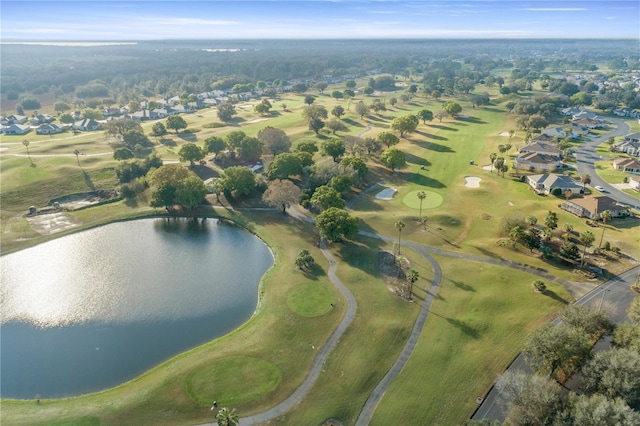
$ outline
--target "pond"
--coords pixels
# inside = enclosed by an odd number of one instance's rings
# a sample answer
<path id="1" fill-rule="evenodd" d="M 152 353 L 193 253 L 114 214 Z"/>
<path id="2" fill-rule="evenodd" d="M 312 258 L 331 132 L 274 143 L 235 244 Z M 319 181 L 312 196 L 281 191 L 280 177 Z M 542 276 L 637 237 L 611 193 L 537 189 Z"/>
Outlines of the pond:
<path id="1" fill-rule="evenodd" d="M 1 278 L 0 369 L 2 398 L 46 398 L 71 396 L 106 389 L 131 379 L 172 356 L 228 333 L 248 320 L 256 309 L 260 279 L 273 263 L 272 253 L 261 240 L 242 228 L 213 219 L 164 219 L 139 220 L 116 223 L 70 235 L 0 258 Z"/>

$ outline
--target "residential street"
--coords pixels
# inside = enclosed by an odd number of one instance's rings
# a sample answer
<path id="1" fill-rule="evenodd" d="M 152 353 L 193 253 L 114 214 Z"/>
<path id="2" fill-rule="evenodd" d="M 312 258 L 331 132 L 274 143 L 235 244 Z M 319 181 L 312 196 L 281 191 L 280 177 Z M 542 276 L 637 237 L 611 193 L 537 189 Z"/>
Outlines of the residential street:
<path id="1" fill-rule="evenodd" d="M 591 178 L 591 186 L 601 186 L 607 190 L 607 196 L 612 198 L 621 203 L 640 209 L 640 200 L 619 190 L 599 177 L 595 168 L 594 163 L 601 160 L 600 156 L 595 154 L 595 150 L 597 146 L 604 142 L 610 137 L 614 137 L 627 135 L 630 131 L 630 129 L 623 119 L 609 119 L 616 124 L 616 129 L 601 136 L 596 138 L 592 138 L 582 143 L 575 153 L 577 169 L 580 175 L 589 174 Z"/>

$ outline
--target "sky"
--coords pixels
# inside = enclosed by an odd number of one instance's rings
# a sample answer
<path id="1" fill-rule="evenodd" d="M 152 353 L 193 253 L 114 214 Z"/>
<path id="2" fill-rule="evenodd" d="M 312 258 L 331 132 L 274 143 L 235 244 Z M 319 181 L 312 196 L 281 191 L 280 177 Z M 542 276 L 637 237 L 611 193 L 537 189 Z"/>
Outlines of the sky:
<path id="1" fill-rule="evenodd" d="M 416 1 L 394 0 L 359 1 L 355 0 L 324 0 L 200 1 L 164 0 L 120 1 L 109 0 L 87 1 L 62 1 L 0 0 L 0 41 L 5 42 L 21 40 L 56 41 L 122 41 L 180 39 L 306 39 L 435 38 L 551 38 L 640 39 L 640 0 L 561 0 L 557 1 L 471 0 L 421 0 Z"/>

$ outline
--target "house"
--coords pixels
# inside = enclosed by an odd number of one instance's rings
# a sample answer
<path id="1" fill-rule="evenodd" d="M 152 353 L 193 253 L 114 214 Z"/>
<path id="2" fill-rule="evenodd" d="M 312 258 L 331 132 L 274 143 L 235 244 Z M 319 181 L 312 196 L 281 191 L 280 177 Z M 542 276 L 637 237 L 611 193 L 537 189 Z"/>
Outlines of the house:
<path id="1" fill-rule="evenodd" d="M 84 120 L 80 120 L 73 123 L 72 128 L 77 130 L 88 131 L 92 131 L 99 130 L 100 126 L 100 124 L 94 120 L 92 119 L 82 119 Z"/>
<path id="2" fill-rule="evenodd" d="M 602 212 L 609 209 L 612 217 L 624 217 L 629 215 L 629 208 L 619 205 L 616 201 L 609 197 L 605 196 L 589 196 L 587 197 L 564 201 L 560 207 L 565 210 L 579 217 L 586 217 L 590 219 L 597 219 Z"/>
<path id="3" fill-rule="evenodd" d="M 31 131 L 31 127 L 26 125 L 16 124 L 12 124 L 10 125 L 2 128 L 2 133 L 5 135 L 22 135 L 27 133 Z"/>
<path id="4" fill-rule="evenodd" d="M 39 114 L 37 115 L 32 117 L 29 121 L 32 126 L 37 126 L 41 124 L 53 122 L 56 118 L 48 114 Z"/>
<path id="5" fill-rule="evenodd" d="M 573 121 L 573 124 L 577 125 L 583 128 L 584 129 L 599 129 L 604 127 L 604 124 L 601 120 L 597 119 L 593 119 L 585 117 L 580 118 Z"/>
<path id="6" fill-rule="evenodd" d="M 523 146 L 519 150 L 520 155 L 531 153 L 535 153 L 542 154 L 560 159 L 562 156 L 562 152 L 555 145 L 543 142 L 536 141 Z"/>
<path id="7" fill-rule="evenodd" d="M 627 173 L 640 174 L 640 161 L 632 158 L 618 158 L 613 160 L 613 168 L 616 170 L 622 171 Z"/>
<path id="8" fill-rule="evenodd" d="M 533 152 L 527 152 L 516 157 L 514 161 L 514 169 L 528 170 L 535 171 L 533 170 L 553 171 L 560 167 L 561 167 L 561 161 L 555 156 Z"/>
<path id="9" fill-rule="evenodd" d="M 626 153 L 630 155 L 640 155 L 640 133 L 627 134 L 624 139 L 613 146 L 613 149 L 617 152 L 621 152 Z"/>
<path id="10" fill-rule="evenodd" d="M 12 124 L 23 124 L 27 122 L 27 118 L 26 116 L 18 115 L 10 115 L 3 118 L 1 124 L 4 125 L 8 126 Z"/>
<path id="11" fill-rule="evenodd" d="M 36 133 L 39 134 L 53 134 L 62 133 L 65 129 L 55 124 L 49 123 L 45 123 L 36 128 Z"/>
<path id="12" fill-rule="evenodd" d="M 558 187 L 563 194 L 569 189 L 574 194 L 581 194 L 583 191 L 583 186 L 568 176 L 544 173 L 546 174 L 539 174 L 527 176 L 527 182 L 536 192 L 550 194 Z"/>
<path id="13" fill-rule="evenodd" d="M 640 192 L 640 177 L 633 176 L 629 178 L 629 184 L 630 188 L 636 191 Z"/>

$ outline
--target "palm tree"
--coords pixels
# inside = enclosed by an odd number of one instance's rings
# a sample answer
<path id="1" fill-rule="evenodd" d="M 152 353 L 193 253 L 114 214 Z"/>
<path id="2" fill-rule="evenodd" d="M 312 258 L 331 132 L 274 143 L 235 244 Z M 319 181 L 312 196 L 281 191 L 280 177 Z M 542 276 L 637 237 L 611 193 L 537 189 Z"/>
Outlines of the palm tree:
<path id="1" fill-rule="evenodd" d="M 509 141 L 510 143 L 512 139 L 516 132 L 514 131 L 516 130 L 510 130 L 508 131 L 509 135 Z"/>
<path id="2" fill-rule="evenodd" d="M 419 278 L 419 272 L 413 269 L 410 269 L 407 273 L 407 279 L 410 284 L 409 289 L 409 299 L 413 298 L 412 297 L 412 293 L 413 285 Z"/>
<path id="3" fill-rule="evenodd" d="M 425 191 L 420 191 L 417 193 L 417 197 L 418 197 L 420 202 L 420 206 L 419 221 L 422 222 L 422 207 L 423 201 L 426 197 L 427 195 Z"/>
<path id="4" fill-rule="evenodd" d="M 235 408 L 230 410 L 226 407 L 222 407 L 216 415 L 216 418 L 218 426 L 234 426 L 238 425 L 239 419 Z"/>
<path id="5" fill-rule="evenodd" d="M 405 223 L 401 220 L 397 222 L 396 221 L 395 226 L 398 231 L 398 243 L 397 254 L 399 257 L 400 253 L 401 235 L 402 230 L 405 226 Z"/>
<path id="6" fill-rule="evenodd" d="M 526 218 L 526 222 L 531 226 L 535 226 L 537 223 L 537 217 L 533 215 L 531 215 Z"/>
<path id="7" fill-rule="evenodd" d="M 602 233 L 601 238 L 599 243 L 599 247 L 602 247 L 602 243 L 604 235 L 605 229 L 605 224 L 612 219 L 612 215 L 610 210 L 604 210 L 600 215 L 603 224 L 602 227 Z"/>
<path id="8" fill-rule="evenodd" d="M 27 140 L 23 140 L 22 144 L 26 147 L 29 160 L 30 160 L 31 165 L 33 165 L 33 162 L 30 156 L 29 148 L 30 142 Z"/>
<path id="9" fill-rule="evenodd" d="M 516 244 L 522 240 L 524 236 L 524 229 L 517 225 L 510 230 L 509 235 L 511 239 L 513 244 L 512 246 L 515 248 Z"/>
<path id="10" fill-rule="evenodd" d="M 492 172 L 493 168 L 493 165 L 498 156 L 497 153 L 491 153 L 490 156 L 491 163 L 491 167 L 490 171 Z"/>
<path id="11" fill-rule="evenodd" d="M 580 234 L 580 240 L 583 244 L 584 246 L 583 253 L 581 261 L 581 267 L 582 265 L 583 267 L 585 258 L 586 252 L 587 247 L 591 245 L 594 241 L 595 240 L 595 236 L 593 234 L 590 230 L 587 230 Z"/>
<path id="12" fill-rule="evenodd" d="M 77 149 L 76 148 L 73 152 L 73 154 L 75 154 L 77 160 L 78 166 L 80 166 L 79 159 L 80 151 Z"/>

